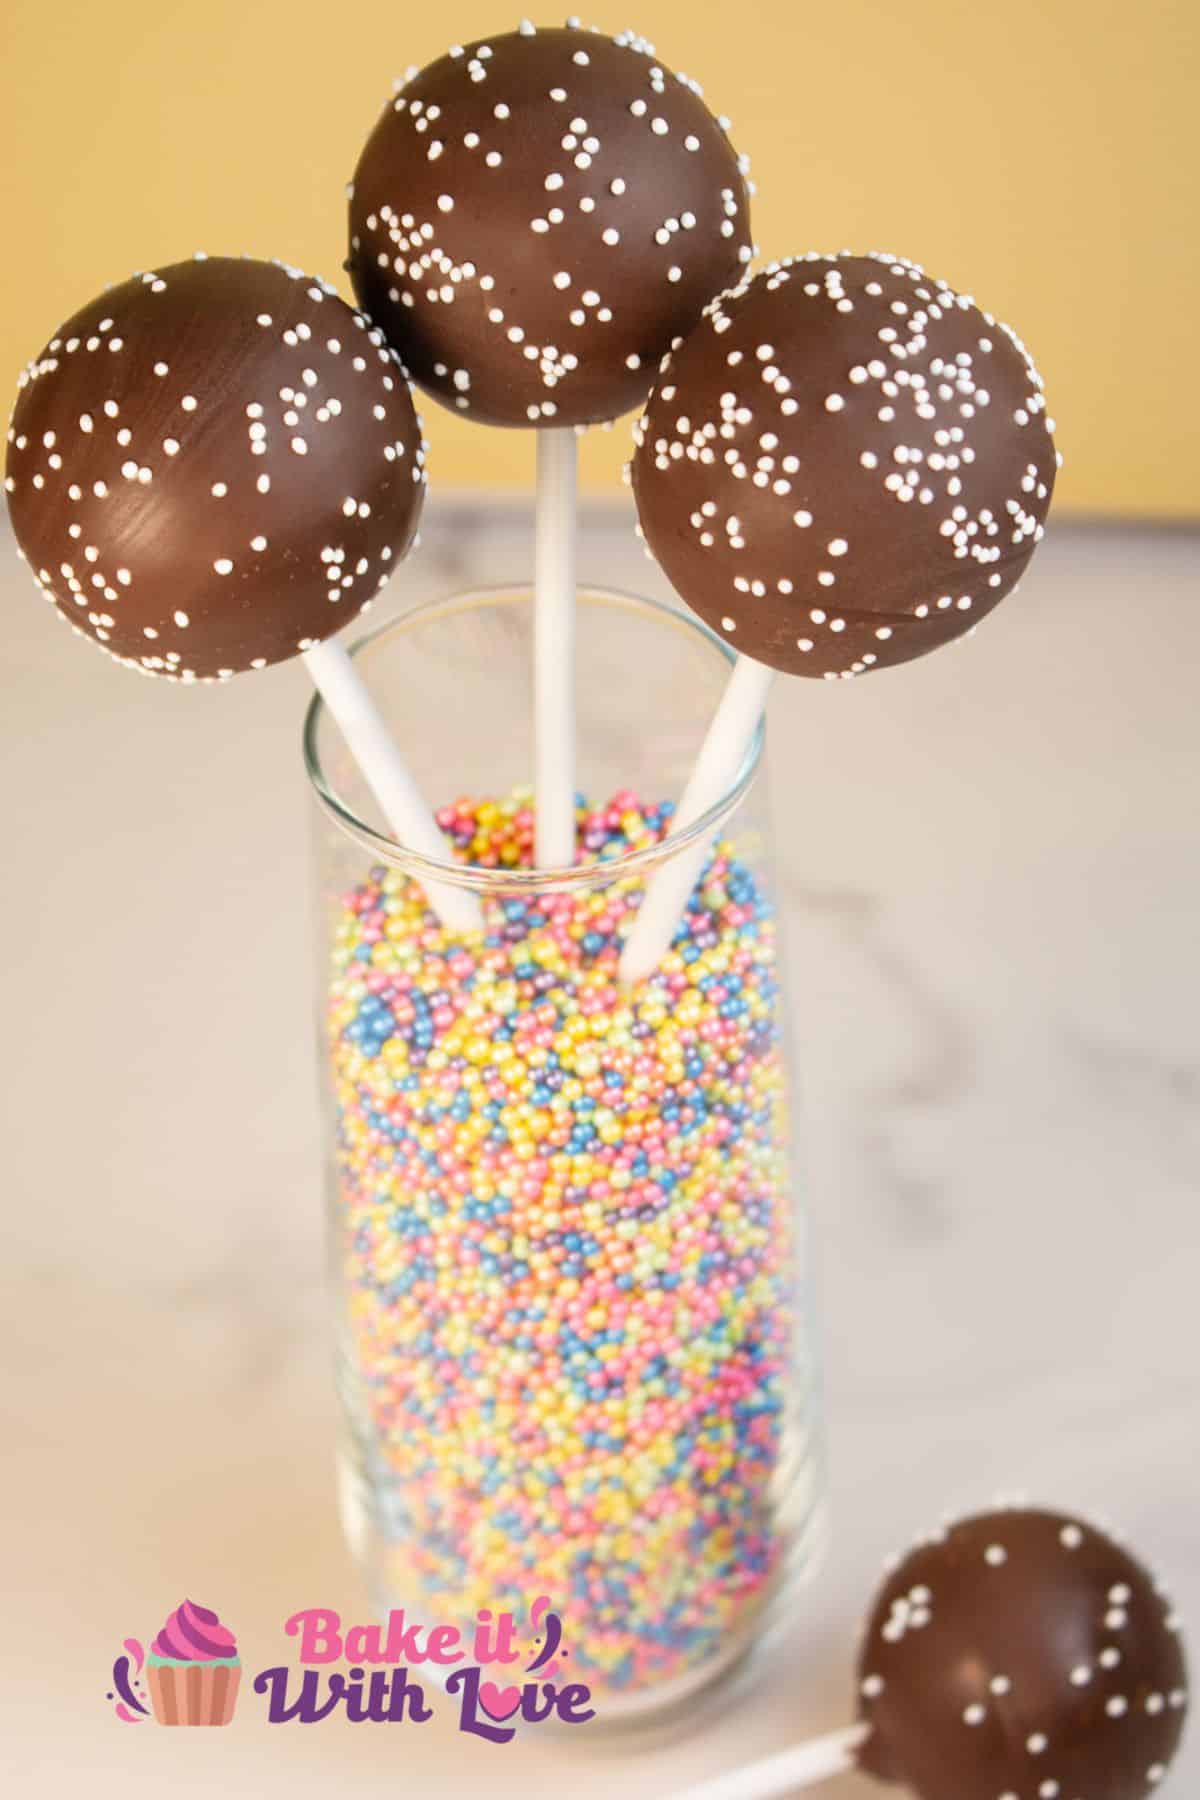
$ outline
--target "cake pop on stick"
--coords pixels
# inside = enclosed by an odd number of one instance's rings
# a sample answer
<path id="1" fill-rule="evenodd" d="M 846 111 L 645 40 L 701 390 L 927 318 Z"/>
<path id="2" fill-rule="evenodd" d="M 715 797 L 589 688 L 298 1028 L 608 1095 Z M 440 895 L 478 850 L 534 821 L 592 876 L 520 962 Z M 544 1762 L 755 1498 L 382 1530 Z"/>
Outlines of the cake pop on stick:
<path id="1" fill-rule="evenodd" d="M 1057 464 L 1039 376 L 1019 339 L 973 301 L 899 256 L 837 254 L 775 263 L 712 303 L 696 330 L 666 358 L 636 431 L 632 479 L 643 538 L 681 597 L 740 654 L 734 680 L 676 817 L 677 830 L 717 802 L 738 773 L 766 699 L 772 671 L 842 680 L 921 656 L 967 631 L 1014 588 L 1042 535 Z M 657 870 L 625 949 L 621 974 L 630 981 L 648 974 L 666 952 L 707 852 L 703 842 Z"/>
<path id="2" fill-rule="evenodd" d="M 72 626 L 129 668 L 184 683 L 221 680 L 301 654 L 401 844 L 443 861 L 449 852 L 350 660 L 331 636 L 368 604 L 412 543 L 425 491 L 423 445 L 407 382 L 377 330 L 324 283 L 282 264 L 237 258 L 199 257 L 135 276 L 86 305 L 67 322 L 23 373 L 9 433 L 5 482 L 15 537 L 42 590 Z M 480 918 L 474 897 L 441 883 L 427 895 L 446 926 L 469 931 Z"/>
<path id="3" fill-rule="evenodd" d="M 1145 1800 L 1163 1780 L 1181 1741 L 1187 1702 L 1185 1657 L 1179 1627 L 1161 1588 L 1125 1548 L 1089 1524 L 1054 1513 L 1024 1508 L 996 1510 L 960 1521 L 916 1546 L 890 1573 L 875 1598 L 858 1657 L 859 1724 L 688 1789 L 675 1800 L 765 1800 L 856 1767 L 886 1782 L 901 1783 L 922 1800 Z"/>
<path id="4" fill-rule="evenodd" d="M 536 841 L 539 866 L 574 861 L 573 643 L 575 492 L 571 428 L 612 420 L 642 402 L 661 356 L 751 257 L 744 167 L 692 82 L 664 68 L 647 42 L 628 32 L 613 39 L 576 28 L 538 29 L 526 21 L 519 30 L 458 47 L 410 77 L 385 108 L 364 149 L 351 187 L 349 268 L 359 301 L 399 352 L 415 381 L 452 410 L 488 424 L 539 430 L 535 605 Z"/>

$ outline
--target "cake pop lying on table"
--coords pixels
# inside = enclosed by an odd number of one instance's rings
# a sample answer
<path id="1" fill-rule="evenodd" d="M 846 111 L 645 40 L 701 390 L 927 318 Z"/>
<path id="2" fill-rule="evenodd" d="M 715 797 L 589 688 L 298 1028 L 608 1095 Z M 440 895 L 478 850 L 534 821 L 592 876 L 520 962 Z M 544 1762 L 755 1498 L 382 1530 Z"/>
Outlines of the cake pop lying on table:
<path id="1" fill-rule="evenodd" d="M 6 490 L 16 539 L 42 590 L 70 624 L 129 668 L 180 682 L 217 681 L 302 654 L 403 844 L 442 860 L 449 849 L 413 786 L 344 651 L 326 640 L 369 605 L 413 541 L 425 491 L 423 443 L 404 373 L 374 327 L 326 285 L 284 265 L 245 259 L 200 257 L 136 276 L 96 298 L 64 324 L 23 374 L 8 439 Z M 478 917 L 473 898 L 443 887 L 429 895 L 447 921 L 468 929 Z"/>
<path id="2" fill-rule="evenodd" d="M 644 540 L 684 600 L 739 652 L 739 661 L 676 817 L 681 827 L 715 803 L 736 775 L 763 711 L 773 672 L 847 679 L 923 655 L 969 630 L 1015 587 L 1042 536 L 1058 465 L 1040 379 L 1020 339 L 970 300 L 901 257 L 842 253 L 779 262 L 713 302 L 697 329 L 666 359 L 637 430 L 632 479 Z M 629 979 L 649 973 L 664 952 L 704 858 L 704 845 L 660 869 L 627 946 L 622 970 Z"/>
<path id="3" fill-rule="evenodd" d="M 910 1790 L 922 1800 L 1145 1800 L 1163 1780 L 1182 1737 L 1187 1700 L 1185 1655 L 1177 1621 L 1160 1587 L 1129 1552 L 1088 1523 L 1040 1510 L 1002 1509 L 963 1520 L 920 1543 L 890 1573 L 874 1600 L 859 1655 L 860 1725 L 688 1790 L 676 1800 L 765 1800 L 856 1767 Z"/>
<path id="4" fill-rule="evenodd" d="M 643 402 L 660 358 L 751 258 L 745 167 L 692 82 L 667 70 L 642 38 L 524 24 L 518 30 L 457 47 L 410 77 L 384 110 L 362 153 L 350 191 L 350 273 L 360 302 L 396 348 L 415 380 L 449 408 L 489 425 L 539 428 L 535 594 L 536 822 L 538 865 L 569 865 L 575 858 L 573 651 L 575 466 L 574 427 L 611 420 Z"/>

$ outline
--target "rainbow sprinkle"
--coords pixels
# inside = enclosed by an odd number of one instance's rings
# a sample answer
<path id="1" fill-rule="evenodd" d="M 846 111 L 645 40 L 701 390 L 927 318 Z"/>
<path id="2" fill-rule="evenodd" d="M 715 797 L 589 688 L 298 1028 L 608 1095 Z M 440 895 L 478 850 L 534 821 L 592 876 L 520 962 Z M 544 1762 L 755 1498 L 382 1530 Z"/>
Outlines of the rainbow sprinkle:
<path id="1" fill-rule="evenodd" d="M 618 872 L 603 890 L 489 899 L 483 935 L 448 937 L 405 874 L 377 867 L 346 898 L 337 930 L 328 1017 L 351 1335 L 371 1421 L 379 1522 L 395 1550 L 398 1589 L 429 1616 L 456 1622 L 546 1593 L 568 1620 L 576 1675 L 623 1693 L 686 1674 L 713 1656 L 768 1598 L 787 1547 L 778 1491 L 785 1432 L 798 1403 L 791 1363 L 795 1308 L 773 917 L 748 868 L 719 844 L 669 954 L 651 979 L 626 992 L 616 984 L 617 955 L 642 885 Z M 464 858 L 494 869 L 530 864 L 534 819 L 527 795 L 455 804 L 438 819 Z M 582 861 L 604 862 L 662 837 L 671 812 L 624 793 L 578 818 Z"/>

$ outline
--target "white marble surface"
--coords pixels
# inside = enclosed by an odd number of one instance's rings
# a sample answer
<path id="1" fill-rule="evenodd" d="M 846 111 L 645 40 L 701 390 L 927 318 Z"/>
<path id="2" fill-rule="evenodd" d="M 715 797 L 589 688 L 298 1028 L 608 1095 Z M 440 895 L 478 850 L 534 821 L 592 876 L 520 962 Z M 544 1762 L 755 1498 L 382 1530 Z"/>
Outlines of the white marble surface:
<path id="1" fill-rule="evenodd" d="M 513 1795 L 570 1781 L 574 1795 L 654 1800 L 681 1782 L 845 1718 L 853 1633 L 883 1553 L 942 1512 L 1012 1488 L 1113 1517 L 1169 1575 L 1191 1619 L 1200 1619 L 1197 1294 L 1200 1289 L 1200 939 L 1197 934 L 1200 616 L 1195 535 L 1059 528 L 1018 598 L 961 648 L 853 687 L 794 683 L 776 692 L 771 727 L 775 806 L 790 917 L 809 1182 L 818 1229 L 827 1333 L 835 1537 L 824 1577 L 797 1607 L 794 1631 L 737 1710 L 671 1747 L 598 1756 L 579 1732 L 562 1746 L 486 1749 L 439 1723 L 405 1731 L 268 1729 L 247 1706 L 229 1732 L 176 1734 L 120 1727 L 103 1700 L 118 1639 L 150 1632 L 184 1590 L 227 1611 L 258 1667 L 272 1659 L 287 1612 L 319 1603 L 362 1617 L 365 1599 L 335 1523 L 310 1003 L 306 798 L 296 745 L 305 678 L 295 666 L 214 690 L 182 692 L 132 678 L 65 634 L 2 547 L 4 697 L 0 742 L 7 813 L 4 911 L 3 1510 L 0 1758 L 26 1793 L 316 1795 Z M 526 570 L 531 539 L 519 513 L 486 519 L 444 503 L 402 585 L 411 596 Z M 622 514 L 607 513 L 586 536 L 580 573 L 615 584 L 654 586 Z M 1199 1737 L 1166 1791 L 1185 1796 L 1200 1779 Z M 871 1791 L 850 1777 L 825 1791 L 848 1800 Z"/>

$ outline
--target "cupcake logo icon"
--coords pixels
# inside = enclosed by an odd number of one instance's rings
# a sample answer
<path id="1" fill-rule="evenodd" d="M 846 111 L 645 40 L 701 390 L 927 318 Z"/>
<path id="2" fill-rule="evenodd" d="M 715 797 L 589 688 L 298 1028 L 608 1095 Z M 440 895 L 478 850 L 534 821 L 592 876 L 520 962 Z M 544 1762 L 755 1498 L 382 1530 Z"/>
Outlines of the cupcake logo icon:
<path id="1" fill-rule="evenodd" d="M 113 1687 L 108 1695 L 121 1722 L 138 1723 L 152 1717 L 161 1725 L 225 1725 L 232 1719 L 241 1677 L 241 1664 L 234 1635 L 214 1611 L 185 1599 L 169 1616 L 146 1652 L 137 1638 L 126 1639 L 112 1670 Z"/>

